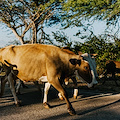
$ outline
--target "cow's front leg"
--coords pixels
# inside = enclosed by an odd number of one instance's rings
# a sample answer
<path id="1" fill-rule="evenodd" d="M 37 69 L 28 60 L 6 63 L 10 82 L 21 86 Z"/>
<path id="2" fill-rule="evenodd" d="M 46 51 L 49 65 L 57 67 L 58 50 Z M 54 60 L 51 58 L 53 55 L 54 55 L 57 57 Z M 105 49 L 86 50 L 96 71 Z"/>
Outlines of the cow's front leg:
<path id="1" fill-rule="evenodd" d="M 75 77 L 70 78 L 72 79 L 74 86 L 74 92 L 73 96 L 76 100 L 78 95 L 78 90 L 77 81 Z M 61 93 L 58 93 L 59 98 L 60 100 L 64 100 L 64 99 Z M 68 77 L 66 80 L 65 78 L 65 85 L 68 85 L 69 79 Z"/>
<path id="2" fill-rule="evenodd" d="M 65 91 L 60 83 L 58 79 L 58 77 L 57 77 L 55 78 L 54 78 L 48 81 L 50 81 L 50 82 L 53 86 L 54 87 L 61 93 L 65 100 L 67 104 L 68 113 L 71 115 L 75 115 L 76 113 L 69 100 L 68 97 L 67 93 Z"/>
<path id="3" fill-rule="evenodd" d="M 77 99 L 78 93 L 78 89 L 76 77 L 72 77 L 71 79 L 72 79 L 74 86 L 74 92 L 73 96 L 76 100 Z"/>
<path id="4" fill-rule="evenodd" d="M 20 106 L 20 103 L 16 95 L 14 84 L 14 81 L 12 73 L 9 73 L 8 78 L 9 84 L 10 82 L 10 87 L 12 94 L 14 98 L 15 104 L 17 107 Z"/>
<path id="5" fill-rule="evenodd" d="M 43 104 L 45 108 L 50 108 L 50 106 L 47 102 L 47 98 L 48 92 L 50 88 L 51 84 L 48 82 L 46 83 L 45 84 L 44 93 Z"/>
<path id="6" fill-rule="evenodd" d="M 64 99 L 61 93 L 58 93 L 59 98 L 60 100 L 64 100 Z M 64 81 L 66 86 L 67 84 L 68 86 L 69 80 L 69 78 L 66 78 Z"/>

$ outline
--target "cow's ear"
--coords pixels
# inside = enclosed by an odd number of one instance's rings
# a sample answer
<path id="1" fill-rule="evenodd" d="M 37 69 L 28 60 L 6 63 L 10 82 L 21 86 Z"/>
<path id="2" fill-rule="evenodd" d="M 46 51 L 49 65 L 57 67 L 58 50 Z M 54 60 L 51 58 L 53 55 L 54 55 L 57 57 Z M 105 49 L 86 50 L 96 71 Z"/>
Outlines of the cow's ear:
<path id="1" fill-rule="evenodd" d="M 74 65 L 78 64 L 80 67 L 81 63 L 81 60 L 73 59 L 71 59 L 69 60 L 72 65 Z"/>
<path id="2" fill-rule="evenodd" d="M 69 60 L 72 65 L 76 65 L 77 63 L 77 59 L 71 59 Z"/>
<path id="3" fill-rule="evenodd" d="M 80 67 L 81 64 L 81 60 L 77 60 L 77 63 Z"/>

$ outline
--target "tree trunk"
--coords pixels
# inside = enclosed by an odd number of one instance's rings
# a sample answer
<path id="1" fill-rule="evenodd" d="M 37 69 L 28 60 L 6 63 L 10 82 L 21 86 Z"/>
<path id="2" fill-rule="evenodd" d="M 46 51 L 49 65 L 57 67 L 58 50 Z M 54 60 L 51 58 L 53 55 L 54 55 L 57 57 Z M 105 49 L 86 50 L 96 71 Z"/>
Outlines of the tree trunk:
<path id="1" fill-rule="evenodd" d="M 16 33 L 15 29 L 11 28 L 11 29 L 20 42 L 22 46 L 24 43 L 23 37 L 19 36 L 17 32 Z"/>
<path id="2" fill-rule="evenodd" d="M 7 25 L 12 31 L 18 39 L 20 42 L 22 46 L 24 44 L 24 40 L 23 37 L 25 36 L 20 36 L 17 32 L 15 28 L 11 27 L 10 23 L 9 25 L 8 23 Z M 1 21 L 4 22 L 5 24 L 5 21 Z"/>
<path id="3" fill-rule="evenodd" d="M 32 44 L 37 43 L 37 28 L 38 26 L 34 24 L 32 28 L 33 33 L 32 36 L 33 34 L 32 39 Z"/>

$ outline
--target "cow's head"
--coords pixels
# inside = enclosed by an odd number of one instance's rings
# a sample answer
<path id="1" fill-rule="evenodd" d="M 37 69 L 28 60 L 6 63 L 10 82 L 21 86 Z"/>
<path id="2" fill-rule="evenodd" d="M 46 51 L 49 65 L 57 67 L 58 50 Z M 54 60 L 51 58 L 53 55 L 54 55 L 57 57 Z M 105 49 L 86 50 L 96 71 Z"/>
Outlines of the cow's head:
<path id="1" fill-rule="evenodd" d="M 92 58 L 90 54 L 86 53 L 81 55 L 82 56 L 84 60 L 88 61 L 90 66 L 92 77 L 92 82 L 89 84 L 88 85 L 89 88 L 93 86 L 93 85 L 98 83 L 96 79 L 98 76 L 96 69 L 96 64 L 95 59 L 93 54 L 92 53 Z M 96 53 L 95 56 L 97 55 Z"/>
<path id="2" fill-rule="evenodd" d="M 88 62 L 82 59 L 84 58 L 80 57 L 79 59 L 75 59 L 73 58 L 69 60 L 71 64 L 75 66 L 76 71 L 75 72 L 77 73 L 74 73 L 78 76 L 76 77 L 81 77 L 89 84 L 91 84 L 92 80 L 92 76 L 90 67 Z"/>

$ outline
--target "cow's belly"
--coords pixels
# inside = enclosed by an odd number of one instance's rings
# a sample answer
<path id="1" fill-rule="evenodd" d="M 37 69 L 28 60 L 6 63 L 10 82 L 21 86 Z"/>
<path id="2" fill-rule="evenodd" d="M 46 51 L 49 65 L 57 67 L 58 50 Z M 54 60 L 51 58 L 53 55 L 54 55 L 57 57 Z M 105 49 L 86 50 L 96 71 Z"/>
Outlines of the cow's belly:
<path id="1" fill-rule="evenodd" d="M 18 72 L 19 70 L 17 77 L 23 81 L 29 82 L 30 81 L 35 81 L 42 77 L 42 76 L 46 76 L 46 70 L 41 68 L 40 65 L 38 67 L 32 66 L 34 67 L 25 67 L 25 66 L 21 68 L 22 67 L 18 67 Z"/>
<path id="2" fill-rule="evenodd" d="M 44 82 L 48 82 L 47 77 L 48 76 L 44 76 L 34 77 L 25 76 L 21 75 L 23 76 L 19 75 L 17 77 L 23 81 L 28 82 L 40 81 Z"/>

